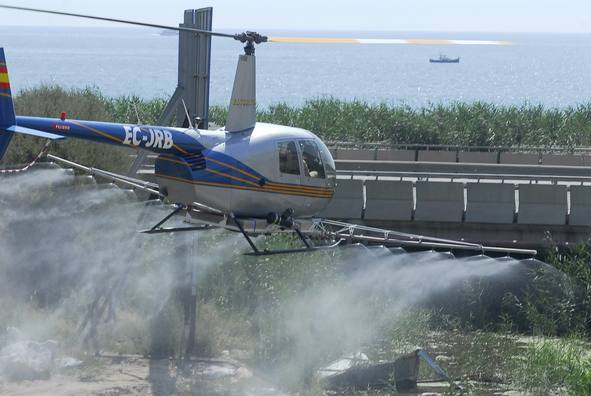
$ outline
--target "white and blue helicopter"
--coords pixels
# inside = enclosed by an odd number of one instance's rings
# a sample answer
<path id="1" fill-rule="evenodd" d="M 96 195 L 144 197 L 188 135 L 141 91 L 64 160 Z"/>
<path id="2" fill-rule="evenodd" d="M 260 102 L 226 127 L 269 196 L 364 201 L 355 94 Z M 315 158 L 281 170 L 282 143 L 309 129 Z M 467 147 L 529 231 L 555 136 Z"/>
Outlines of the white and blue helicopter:
<path id="1" fill-rule="evenodd" d="M 218 130 L 125 124 L 68 119 L 63 112 L 59 118 L 46 118 L 15 115 L 4 50 L 0 47 L 0 160 L 4 154 L 14 134 L 25 134 L 51 140 L 74 138 L 129 147 L 156 153 L 155 174 L 157 184 L 85 166 L 48 154 L 49 158 L 93 174 L 155 194 L 176 205 L 173 212 L 145 233 L 189 231 L 212 227 L 221 227 L 242 233 L 256 255 L 306 251 L 334 247 L 344 240 L 395 245 L 505 252 L 531 255 L 536 251 L 507 248 L 486 247 L 479 244 L 395 232 L 382 230 L 323 219 L 315 218 L 329 203 L 335 191 L 337 181 L 335 163 L 326 145 L 312 132 L 297 128 L 256 122 L 256 88 L 255 45 L 267 42 L 292 43 L 409 44 L 507 45 L 503 41 L 367 39 L 275 37 L 271 38 L 252 32 L 229 34 L 183 27 L 175 27 L 56 11 L 1 5 L 2 8 L 86 18 L 179 31 L 186 31 L 237 40 L 245 44 L 244 51 L 239 58 L 225 127 Z M 306 246 L 300 249 L 268 251 L 258 249 L 252 239 L 252 235 L 280 232 L 295 232 Z M 174 215 L 183 213 L 193 226 L 170 228 L 161 227 Z M 332 237 L 332 243 L 315 247 L 309 236 L 322 234 Z"/>

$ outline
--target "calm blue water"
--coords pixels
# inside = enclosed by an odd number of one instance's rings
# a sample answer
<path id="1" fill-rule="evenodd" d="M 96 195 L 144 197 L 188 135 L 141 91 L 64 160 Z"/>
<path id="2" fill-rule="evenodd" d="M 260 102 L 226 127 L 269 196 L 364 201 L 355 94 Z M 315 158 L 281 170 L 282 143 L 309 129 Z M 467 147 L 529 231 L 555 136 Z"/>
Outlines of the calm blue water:
<path id="1" fill-rule="evenodd" d="M 542 103 L 548 106 L 562 107 L 591 101 L 591 35 L 557 34 L 408 33 L 368 32 L 267 32 L 268 36 L 295 35 L 328 35 L 350 37 L 505 39 L 514 41 L 516 45 L 508 47 L 474 46 L 421 46 L 264 44 L 257 47 L 257 85 L 259 105 L 264 106 L 280 102 L 299 104 L 309 98 L 329 96 L 345 99 L 356 98 L 371 102 L 403 103 L 414 106 L 453 101 L 484 101 L 502 104 Z M 13 90 L 18 90 L 45 82 L 74 87 L 95 86 L 109 96 L 136 94 L 147 98 L 171 95 L 177 85 L 177 36 L 162 36 L 158 30 L 115 28 L 56 28 L 0 27 L 0 45 L 6 48 Z M 211 104 L 226 104 L 230 96 L 237 58 L 242 46 L 233 40 L 214 38 L 212 48 Z M 429 64 L 428 57 L 436 57 L 440 53 L 461 57 L 461 64 Z"/>

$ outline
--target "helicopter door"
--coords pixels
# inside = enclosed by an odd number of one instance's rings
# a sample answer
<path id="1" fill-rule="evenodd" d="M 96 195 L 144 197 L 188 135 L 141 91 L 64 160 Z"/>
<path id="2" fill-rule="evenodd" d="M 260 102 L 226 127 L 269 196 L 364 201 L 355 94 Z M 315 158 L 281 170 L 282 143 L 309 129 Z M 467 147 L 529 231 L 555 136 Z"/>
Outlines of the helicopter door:
<path id="1" fill-rule="evenodd" d="M 322 187 L 326 185 L 326 174 L 324 165 L 317 144 L 312 140 L 300 140 L 299 143 L 300 149 L 302 156 L 302 169 L 303 173 L 302 180 L 302 184 L 319 187 Z"/>
<path id="2" fill-rule="evenodd" d="M 300 185 L 301 183 L 301 178 L 300 161 L 296 143 L 295 141 L 283 141 L 277 143 L 279 163 L 279 174 L 278 181 L 281 183 L 286 183 Z"/>

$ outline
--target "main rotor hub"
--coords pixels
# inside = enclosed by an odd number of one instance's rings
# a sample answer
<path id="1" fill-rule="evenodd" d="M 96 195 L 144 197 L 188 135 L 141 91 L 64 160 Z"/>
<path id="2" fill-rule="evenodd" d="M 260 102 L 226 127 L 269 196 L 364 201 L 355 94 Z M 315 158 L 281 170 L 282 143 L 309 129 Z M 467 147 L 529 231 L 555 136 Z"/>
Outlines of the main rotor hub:
<path id="1" fill-rule="evenodd" d="M 242 33 L 234 35 L 234 39 L 247 44 L 244 48 L 246 55 L 254 55 L 255 51 L 254 44 L 259 44 L 268 41 L 268 37 L 252 31 L 247 31 Z"/>

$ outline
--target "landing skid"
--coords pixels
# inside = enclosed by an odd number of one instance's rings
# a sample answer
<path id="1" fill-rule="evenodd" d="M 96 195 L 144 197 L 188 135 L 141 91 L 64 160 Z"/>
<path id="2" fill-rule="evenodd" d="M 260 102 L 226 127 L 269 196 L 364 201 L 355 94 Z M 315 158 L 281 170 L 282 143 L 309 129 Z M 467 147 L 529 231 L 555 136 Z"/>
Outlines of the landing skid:
<path id="1" fill-rule="evenodd" d="M 260 250 L 245 230 L 239 219 L 233 215 L 230 216 L 236 226 L 250 245 L 252 252 L 244 254 L 251 256 L 266 256 L 282 254 L 311 252 L 335 248 L 345 241 L 342 238 L 335 243 L 328 245 L 314 246 L 310 240 L 301 232 L 297 225 L 294 225 L 293 229 L 305 246 L 302 248 L 286 249 L 272 250 L 268 249 Z"/>
<path id="2" fill-rule="evenodd" d="M 281 249 L 277 250 L 273 250 L 265 249 L 262 251 L 259 250 L 247 253 L 244 255 L 251 256 L 268 256 L 282 254 L 302 253 L 328 250 L 336 248 L 344 242 L 343 238 L 335 243 L 328 245 L 315 246 L 307 248 Z"/>
<path id="3" fill-rule="evenodd" d="M 226 215 L 206 212 L 182 205 L 149 230 L 143 231 L 150 234 L 157 233 L 201 230 L 220 228 L 240 233 L 244 236 L 252 251 L 245 254 L 253 256 L 267 256 L 281 254 L 301 253 L 332 249 L 342 245 L 360 243 L 366 245 L 379 245 L 387 247 L 405 247 L 423 249 L 440 249 L 464 251 L 471 251 L 482 254 L 488 253 L 527 256 L 534 256 L 538 253 L 534 250 L 505 247 L 489 246 L 470 242 L 444 239 L 405 233 L 325 219 L 296 219 L 292 228 L 282 227 L 272 224 L 268 224 L 265 219 L 241 217 L 232 214 Z M 252 238 L 253 235 L 271 235 L 277 233 L 295 233 L 303 243 L 303 247 L 299 248 L 271 250 L 258 248 Z M 184 208 L 187 213 L 187 222 L 200 225 L 195 227 L 167 228 L 160 227 L 164 222 Z M 327 245 L 315 246 L 310 239 L 311 235 L 325 240 L 338 241 Z"/>

